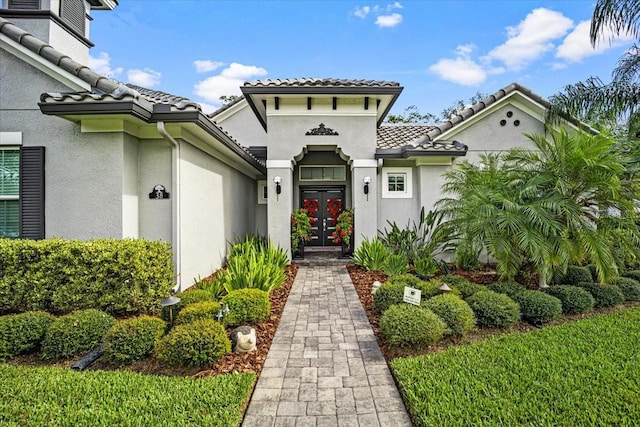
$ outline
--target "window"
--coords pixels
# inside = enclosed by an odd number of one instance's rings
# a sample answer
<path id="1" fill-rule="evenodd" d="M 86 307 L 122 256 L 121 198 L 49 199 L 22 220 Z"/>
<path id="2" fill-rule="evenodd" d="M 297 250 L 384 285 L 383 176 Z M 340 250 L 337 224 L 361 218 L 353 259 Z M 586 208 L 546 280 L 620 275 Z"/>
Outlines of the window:
<path id="1" fill-rule="evenodd" d="M 40 0 L 9 0 L 8 7 L 10 9 L 25 9 L 38 10 L 40 6 Z"/>
<path id="2" fill-rule="evenodd" d="M 300 172 L 300 181 L 346 181 L 346 171 L 345 166 L 300 166 L 299 170 Z"/>
<path id="3" fill-rule="evenodd" d="M 19 238 L 19 177 L 20 151 L 16 148 L 0 148 L 0 238 L 4 237 Z"/>
<path id="4" fill-rule="evenodd" d="M 382 198 L 412 198 L 412 167 L 395 167 L 393 168 L 383 168 Z"/>
<path id="5" fill-rule="evenodd" d="M 266 180 L 259 180 L 257 184 L 257 188 L 258 192 L 257 197 L 257 203 L 260 204 L 267 204 L 267 201 L 268 189 Z"/>

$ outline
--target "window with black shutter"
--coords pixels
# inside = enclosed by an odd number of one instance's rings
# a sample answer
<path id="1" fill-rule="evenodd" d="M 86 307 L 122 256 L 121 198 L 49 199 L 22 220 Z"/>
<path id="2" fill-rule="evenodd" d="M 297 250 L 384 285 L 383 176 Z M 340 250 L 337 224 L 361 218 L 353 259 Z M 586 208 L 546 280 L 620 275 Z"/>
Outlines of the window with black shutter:
<path id="1" fill-rule="evenodd" d="M 19 147 L 0 147 L 0 238 L 15 238 L 19 237 L 19 194 L 20 152 Z"/>
<path id="2" fill-rule="evenodd" d="M 44 213 L 45 191 L 45 177 L 44 173 L 45 151 L 45 147 L 22 147 L 20 151 L 19 182 L 19 237 L 29 239 L 41 239 L 45 237 L 45 217 Z"/>
<path id="3" fill-rule="evenodd" d="M 84 4 L 84 0 L 62 0 L 60 7 L 60 17 L 73 28 L 83 35 L 85 34 L 85 20 L 86 14 Z"/>

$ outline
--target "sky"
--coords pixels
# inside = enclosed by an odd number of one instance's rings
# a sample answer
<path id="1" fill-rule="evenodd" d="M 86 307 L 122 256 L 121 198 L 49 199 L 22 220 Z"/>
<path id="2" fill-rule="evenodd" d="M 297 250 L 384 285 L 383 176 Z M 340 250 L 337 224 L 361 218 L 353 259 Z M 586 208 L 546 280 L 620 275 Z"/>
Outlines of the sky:
<path id="1" fill-rule="evenodd" d="M 250 80 L 313 77 L 397 81 L 404 88 L 391 113 L 398 114 L 414 104 L 421 113 L 439 114 L 459 100 L 466 102 L 477 93 L 491 94 L 515 81 L 548 98 L 566 86 L 595 75 L 608 83 L 616 63 L 633 42 L 631 37 L 618 37 L 612 41 L 604 40 L 594 48 L 589 41 L 589 27 L 595 1 L 571 0 L 542 1 L 514 0 L 414 1 L 229 1 L 203 0 L 120 0 L 114 11 L 93 11 L 89 37 L 95 45 L 90 52 L 90 67 L 112 79 L 182 96 L 200 103 L 206 113 L 221 107 L 220 96 L 240 95 L 240 85 Z"/>

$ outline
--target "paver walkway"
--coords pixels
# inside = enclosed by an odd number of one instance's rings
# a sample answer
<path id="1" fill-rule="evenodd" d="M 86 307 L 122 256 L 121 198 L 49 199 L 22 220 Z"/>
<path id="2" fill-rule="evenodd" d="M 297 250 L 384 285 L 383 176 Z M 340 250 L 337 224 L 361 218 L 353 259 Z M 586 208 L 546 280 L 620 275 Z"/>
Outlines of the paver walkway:
<path id="1" fill-rule="evenodd" d="M 273 426 L 392 426 L 396 427 L 411 426 L 409 417 L 358 297 L 354 286 L 344 266 L 329 265 L 325 266 L 300 266 L 279 325 L 244 419 L 243 426 L 250 427 Z"/>

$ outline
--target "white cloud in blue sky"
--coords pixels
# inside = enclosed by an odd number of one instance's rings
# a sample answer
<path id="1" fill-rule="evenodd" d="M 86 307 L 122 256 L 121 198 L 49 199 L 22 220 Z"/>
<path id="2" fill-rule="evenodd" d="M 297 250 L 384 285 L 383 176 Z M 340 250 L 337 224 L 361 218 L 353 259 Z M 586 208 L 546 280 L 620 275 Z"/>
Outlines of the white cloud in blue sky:
<path id="1" fill-rule="evenodd" d="M 375 24 L 381 27 L 394 27 L 398 25 L 402 22 L 403 16 L 398 13 L 393 13 L 389 15 L 381 15 L 376 18 Z"/>
<path id="2" fill-rule="evenodd" d="M 110 63 L 110 55 L 105 52 L 100 52 L 97 57 L 89 56 L 88 65 L 91 69 L 98 73 L 113 79 L 117 78 L 124 70 L 122 67 L 119 67 L 112 69 Z"/>
<path id="3" fill-rule="evenodd" d="M 400 2 L 395 2 L 382 6 L 378 5 L 357 7 L 353 12 L 353 15 L 364 20 L 371 13 L 376 16 L 374 24 L 379 27 L 384 28 L 391 28 L 400 24 L 403 20 L 403 15 L 392 11 L 404 8 Z"/>
<path id="4" fill-rule="evenodd" d="M 193 63 L 197 73 L 203 73 L 213 71 L 227 64 L 223 63 L 225 62 L 206 60 L 194 60 Z"/>
<path id="5" fill-rule="evenodd" d="M 201 98 L 215 106 L 221 105 L 219 98 L 222 96 L 235 95 L 241 95 L 240 87 L 247 80 L 263 77 L 268 73 L 266 69 L 261 67 L 236 63 L 231 63 L 218 74 L 207 78 L 194 84 L 194 93 Z"/>
<path id="6" fill-rule="evenodd" d="M 160 84 L 161 73 L 152 69 L 148 68 L 142 69 L 132 69 L 127 71 L 127 81 L 132 84 L 148 88 L 152 88 Z"/>
<path id="7" fill-rule="evenodd" d="M 611 43 L 605 42 L 598 42 L 595 47 L 591 44 L 590 37 L 590 33 L 591 21 L 587 20 L 579 23 L 558 48 L 555 56 L 559 59 L 571 63 L 575 63 L 580 62 L 588 57 L 598 55 L 610 49 L 633 41 L 633 36 L 629 34 L 625 34 L 615 37 L 613 35 L 612 30 L 604 30 L 604 40 L 612 39 Z"/>

